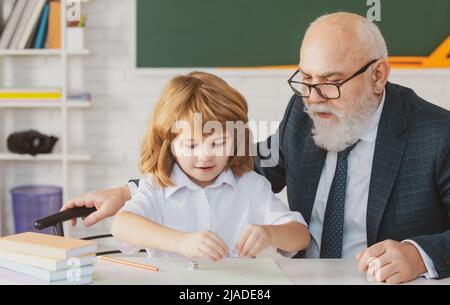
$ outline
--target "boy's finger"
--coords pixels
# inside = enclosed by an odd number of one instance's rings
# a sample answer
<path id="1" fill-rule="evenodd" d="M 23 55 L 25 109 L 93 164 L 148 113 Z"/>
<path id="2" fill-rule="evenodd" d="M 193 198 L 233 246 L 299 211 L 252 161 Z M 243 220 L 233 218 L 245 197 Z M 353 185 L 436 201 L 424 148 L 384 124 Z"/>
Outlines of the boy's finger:
<path id="1" fill-rule="evenodd" d="M 210 247 L 215 254 L 216 252 L 219 256 L 220 259 L 226 255 L 226 252 L 220 244 L 213 239 L 211 239 L 205 241 L 206 245 Z"/>
<path id="2" fill-rule="evenodd" d="M 213 240 L 222 248 L 225 253 L 227 253 L 229 250 L 227 246 L 223 240 L 216 234 L 211 232 L 211 235 L 210 235 Z"/>
<path id="3" fill-rule="evenodd" d="M 256 243 L 258 239 L 259 238 L 255 235 L 257 234 L 251 234 L 245 243 L 245 244 L 241 253 L 238 253 L 242 256 L 248 256 L 248 254 L 252 249 Z"/>
<path id="4" fill-rule="evenodd" d="M 258 240 L 252 248 L 248 254 L 249 257 L 256 257 L 263 249 L 263 245 L 264 243 L 260 240 Z"/>
<path id="5" fill-rule="evenodd" d="M 207 256 L 213 260 L 213 261 L 218 260 L 221 258 L 219 253 L 212 247 L 207 244 L 203 244 L 200 246 L 200 250 L 204 253 L 208 255 Z"/>
<path id="6" fill-rule="evenodd" d="M 237 243 L 235 248 L 238 253 L 241 253 L 245 244 L 249 237 L 251 233 L 251 229 L 250 231 L 248 228 L 246 228 L 241 235 L 238 243 Z"/>

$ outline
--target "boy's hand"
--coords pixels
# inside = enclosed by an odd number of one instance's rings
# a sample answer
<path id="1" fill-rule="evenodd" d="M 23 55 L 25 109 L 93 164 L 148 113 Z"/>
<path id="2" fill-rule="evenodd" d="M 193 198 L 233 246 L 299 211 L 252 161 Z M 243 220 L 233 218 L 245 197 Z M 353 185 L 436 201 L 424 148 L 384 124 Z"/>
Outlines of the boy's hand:
<path id="1" fill-rule="evenodd" d="M 208 231 L 200 231 L 202 232 L 187 233 L 185 237 L 180 244 L 180 253 L 189 258 L 204 258 L 208 259 L 212 261 L 218 261 L 226 256 L 228 252 L 228 248 L 221 238 L 216 234 L 212 232 Z"/>
<path id="2" fill-rule="evenodd" d="M 258 255 L 262 251 L 269 246 L 271 241 L 270 238 L 269 230 L 264 226 L 250 224 L 246 227 L 241 235 L 240 239 L 236 246 L 236 250 L 240 256 L 249 257 L 254 257 Z"/>
<path id="3" fill-rule="evenodd" d="M 98 210 L 91 214 L 84 219 L 84 226 L 89 227 L 104 219 L 115 215 L 124 205 L 126 201 L 130 199 L 131 195 L 128 186 L 124 186 L 115 188 L 97 191 L 85 194 L 70 200 L 63 205 L 61 211 L 63 211 L 77 207 L 85 207 L 90 208 L 94 207 Z M 76 225 L 76 219 L 72 219 L 72 226 Z"/>

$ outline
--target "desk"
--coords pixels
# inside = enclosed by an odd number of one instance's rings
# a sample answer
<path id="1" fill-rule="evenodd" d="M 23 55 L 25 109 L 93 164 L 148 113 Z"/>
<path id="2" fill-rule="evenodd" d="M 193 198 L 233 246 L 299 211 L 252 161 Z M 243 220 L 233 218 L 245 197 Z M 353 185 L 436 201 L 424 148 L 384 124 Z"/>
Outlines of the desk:
<path id="1" fill-rule="evenodd" d="M 275 262 L 284 274 L 285 278 L 278 278 L 273 281 L 267 280 L 264 284 L 289 284 L 289 282 L 296 284 L 319 284 L 366 285 L 373 284 L 384 285 L 383 283 L 369 282 L 365 275 L 357 270 L 357 264 L 356 260 L 301 259 L 297 259 L 275 258 Z M 154 272 L 99 260 L 96 269 L 94 277 L 94 284 L 231 284 L 226 282 L 220 282 L 220 279 L 214 278 L 210 278 L 206 281 L 191 281 L 180 273 L 191 272 L 197 272 L 197 270 L 187 272 L 186 261 L 181 259 L 144 258 L 140 257 L 138 258 L 124 258 L 137 262 L 150 264 L 158 266 L 162 272 Z M 407 284 L 424 285 L 450 285 L 450 278 L 442 280 L 428 280 L 420 278 Z M 256 263 L 257 260 L 247 259 L 248 264 Z M 201 263 L 198 268 L 202 268 Z M 234 284 L 239 284 L 239 282 L 234 282 Z"/>
<path id="2" fill-rule="evenodd" d="M 144 284 L 156 285 L 161 284 L 177 285 L 182 284 L 248 284 L 249 278 L 245 278 L 242 273 L 239 279 L 240 264 L 244 264 L 253 284 L 293 284 L 304 285 L 312 284 L 325 285 L 329 284 L 350 285 L 384 285 L 386 284 L 367 281 L 365 274 L 357 272 L 357 263 L 353 260 L 298 259 L 275 258 L 273 261 L 267 258 L 263 259 L 231 259 L 220 263 L 222 267 L 226 267 L 227 271 L 205 271 L 216 263 L 199 263 L 199 270 L 187 271 L 186 259 L 172 259 L 137 257 L 123 257 L 119 255 L 120 258 L 136 262 L 155 265 L 161 268 L 160 273 L 101 260 L 98 260 L 93 278 L 93 285 Z M 428 280 L 420 278 L 406 284 L 425 285 L 450 285 L 450 278 L 439 280 Z M 272 269 L 268 268 L 268 274 L 266 278 L 257 277 L 257 268 L 261 268 L 261 263 L 270 265 Z M 223 280 L 219 273 L 228 273 L 237 275 L 231 283 Z M 0 277 L 0 284 L 16 284 L 10 280 Z M 208 276 L 198 276 L 202 272 Z"/>

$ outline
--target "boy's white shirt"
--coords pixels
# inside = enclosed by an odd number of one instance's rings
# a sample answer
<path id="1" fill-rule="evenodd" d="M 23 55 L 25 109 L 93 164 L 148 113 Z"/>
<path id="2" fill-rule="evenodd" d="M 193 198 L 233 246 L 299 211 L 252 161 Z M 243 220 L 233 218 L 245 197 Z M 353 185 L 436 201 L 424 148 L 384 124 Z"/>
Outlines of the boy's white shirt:
<path id="1" fill-rule="evenodd" d="M 207 230 L 215 233 L 222 238 L 231 252 L 235 247 L 244 229 L 248 224 L 267 225 L 275 225 L 295 221 L 307 225 L 300 212 L 293 212 L 272 192 L 270 183 L 266 178 L 253 171 L 249 171 L 240 177 L 236 176 L 229 170 L 223 171 L 212 185 L 202 188 L 197 185 L 175 164 L 172 171 L 171 178 L 175 185 L 164 188 L 157 185 L 151 175 L 146 175 L 141 178 L 138 188 L 129 183 L 132 197 L 121 210 L 136 214 L 160 224 L 178 230 L 188 232 L 195 232 Z M 132 254 L 140 248 L 118 241 L 120 251 Z M 175 254 L 152 249 L 147 249 L 152 257 L 169 256 L 179 256 Z M 296 254 L 279 251 L 282 255 L 290 257 Z"/>

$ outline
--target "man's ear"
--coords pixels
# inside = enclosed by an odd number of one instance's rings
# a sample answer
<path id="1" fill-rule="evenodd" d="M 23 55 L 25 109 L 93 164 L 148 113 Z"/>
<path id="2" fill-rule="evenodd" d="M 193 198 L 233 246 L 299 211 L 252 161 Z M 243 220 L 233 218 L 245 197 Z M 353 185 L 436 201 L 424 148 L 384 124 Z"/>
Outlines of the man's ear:
<path id="1" fill-rule="evenodd" d="M 387 83 L 390 72 L 390 66 L 387 60 L 388 59 L 381 59 L 375 63 L 372 72 L 372 79 L 374 87 L 374 92 L 378 95 L 382 93 L 386 84 Z"/>

